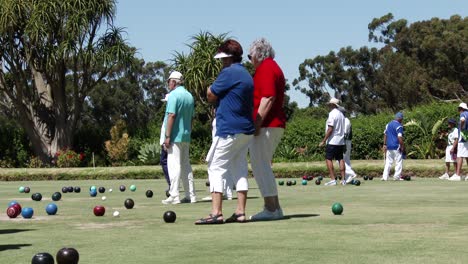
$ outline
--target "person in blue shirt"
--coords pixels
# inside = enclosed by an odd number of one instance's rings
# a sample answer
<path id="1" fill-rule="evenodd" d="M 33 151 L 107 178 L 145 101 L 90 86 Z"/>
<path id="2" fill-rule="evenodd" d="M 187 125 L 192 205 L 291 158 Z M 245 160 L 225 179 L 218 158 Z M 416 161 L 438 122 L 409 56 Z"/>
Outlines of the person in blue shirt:
<path id="1" fill-rule="evenodd" d="M 399 112 L 395 115 L 395 119 L 387 124 L 384 133 L 384 140 L 383 150 L 385 153 L 385 166 L 382 178 L 383 181 L 388 181 L 389 173 L 395 161 L 395 171 L 393 176 L 394 180 L 403 180 L 401 176 L 403 165 L 403 161 L 405 154 L 405 149 L 403 137 L 404 131 L 402 122 L 403 118 L 403 113 Z"/>
<path id="2" fill-rule="evenodd" d="M 458 111 L 460 115 L 458 130 L 458 139 L 455 140 L 451 153 L 456 153 L 457 161 L 456 174 L 452 175 L 449 179 L 451 181 L 461 181 L 461 175 L 462 171 L 463 159 L 468 159 L 468 107 L 466 103 L 460 103 L 458 107 Z M 468 177 L 465 177 L 465 181 L 468 181 Z"/>
<path id="3" fill-rule="evenodd" d="M 168 81 L 168 86 L 170 91 L 170 95 L 167 100 L 164 123 L 165 132 L 163 146 L 167 151 L 167 164 L 170 178 L 169 197 L 161 202 L 164 204 L 177 204 L 183 202 L 195 203 L 196 201 L 192 169 L 189 156 L 189 148 L 191 139 L 192 121 L 194 113 L 194 100 L 192 95 L 182 86 L 183 82 L 183 75 L 179 72 L 175 71 L 170 74 Z M 179 185 L 181 179 L 186 193 L 182 201 L 179 197 Z"/>
<path id="4" fill-rule="evenodd" d="M 248 167 L 247 158 L 248 148 L 255 130 L 252 117 L 253 105 L 253 80 L 251 76 L 241 63 L 243 51 L 241 46 L 236 40 L 228 39 L 219 48 L 215 58 L 222 60 L 223 68 L 212 85 L 207 89 L 207 98 L 209 102 L 217 105 L 216 114 L 216 133 L 212 146 L 213 150 L 209 158 L 208 171 L 212 201 L 211 213 L 207 217 L 197 220 L 194 224 L 221 224 L 225 222 L 246 222 L 245 210 L 248 188 Z M 237 207 L 231 217 L 224 219 L 222 211 L 223 180 L 230 176 L 236 187 L 237 195 Z"/>

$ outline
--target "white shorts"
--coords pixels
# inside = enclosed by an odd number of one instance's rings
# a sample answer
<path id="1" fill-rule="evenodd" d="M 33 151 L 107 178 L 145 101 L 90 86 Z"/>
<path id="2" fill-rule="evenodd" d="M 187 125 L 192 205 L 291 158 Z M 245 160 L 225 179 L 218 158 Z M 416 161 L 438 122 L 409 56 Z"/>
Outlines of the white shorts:
<path id="1" fill-rule="evenodd" d="M 450 145 L 446 147 L 445 156 L 445 162 L 453 163 L 456 162 L 456 158 L 457 156 L 455 152 L 452 156 L 450 152 L 453 147 L 453 145 Z"/>
<path id="2" fill-rule="evenodd" d="M 247 182 L 248 173 L 247 152 L 253 135 L 235 134 L 237 135 L 225 137 L 227 138 L 217 137 L 216 141 L 212 143 L 213 153 L 206 159 L 210 161 L 208 166 L 208 170 L 210 185 L 210 192 L 215 192 L 222 193 L 224 188 L 224 179 L 231 177 L 232 181 L 235 185 L 237 191 L 248 191 L 248 180 Z"/>
<path id="3" fill-rule="evenodd" d="M 468 158 L 468 142 L 459 142 L 458 145 L 457 157 L 466 158 Z"/>

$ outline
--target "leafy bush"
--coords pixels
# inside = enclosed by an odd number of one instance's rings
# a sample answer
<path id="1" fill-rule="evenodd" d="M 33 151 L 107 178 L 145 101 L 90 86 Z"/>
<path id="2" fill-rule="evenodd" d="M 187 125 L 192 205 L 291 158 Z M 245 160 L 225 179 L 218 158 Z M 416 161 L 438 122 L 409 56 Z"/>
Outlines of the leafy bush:
<path id="1" fill-rule="evenodd" d="M 155 165 L 159 163 L 160 159 L 161 145 L 160 147 L 158 143 L 146 143 L 140 147 L 138 158 L 143 164 L 146 164 Z"/>
<path id="2" fill-rule="evenodd" d="M 44 167 L 44 165 L 42 161 L 42 160 L 37 157 L 31 157 L 31 159 L 30 159 L 28 167 L 31 168 L 40 168 Z"/>
<path id="3" fill-rule="evenodd" d="M 84 158 L 84 154 L 83 153 L 79 154 L 74 151 L 70 149 L 65 149 L 56 153 L 56 163 L 57 167 L 62 168 L 74 167 L 78 167 L 80 163 Z"/>
<path id="4" fill-rule="evenodd" d="M 110 130 L 111 140 L 105 141 L 105 147 L 107 151 L 109 157 L 113 165 L 118 165 L 124 162 L 128 159 L 128 148 L 130 140 L 129 136 L 126 132 L 126 125 L 123 120 L 119 120 Z"/>

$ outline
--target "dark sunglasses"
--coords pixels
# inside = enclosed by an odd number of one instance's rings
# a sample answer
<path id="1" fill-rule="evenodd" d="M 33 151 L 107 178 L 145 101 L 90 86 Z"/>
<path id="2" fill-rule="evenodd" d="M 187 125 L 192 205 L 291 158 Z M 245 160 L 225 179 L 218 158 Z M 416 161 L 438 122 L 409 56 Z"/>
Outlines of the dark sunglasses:
<path id="1" fill-rule="evenodd" d="M 252 60 L 252 56 L 250 54 L 247 56 L 249 60 Z"/>

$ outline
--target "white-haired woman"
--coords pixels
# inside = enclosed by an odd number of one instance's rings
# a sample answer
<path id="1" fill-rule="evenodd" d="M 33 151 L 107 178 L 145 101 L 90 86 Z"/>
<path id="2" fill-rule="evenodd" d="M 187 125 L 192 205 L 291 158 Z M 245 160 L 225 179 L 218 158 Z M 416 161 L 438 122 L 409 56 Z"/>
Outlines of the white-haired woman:
<path id="1" fill-rule="evenodd" d="M 254 107 L 253 116 L 255 128 L 255 135 L 249 150 L 253 174 L 264 200 L 264 209 L 249 218 L 254 221 L 278 220 L 284 217 L 279 201 L 275 178 L 271 166 L 271 162 L 274 153 L 284 133 L 286 118 L 283 108 L 284 95 L 286 82 L 282 71 L 274 59 L 275 53 L 270 43 L 265 38 L 261 38 L 252 42 L 248 56 L 255 68 L 254 83 Z"/>

